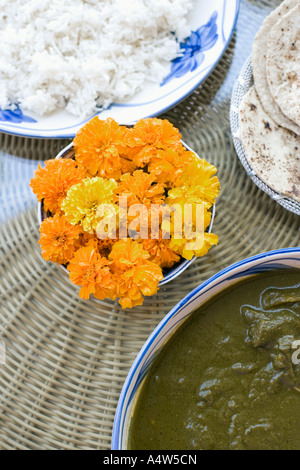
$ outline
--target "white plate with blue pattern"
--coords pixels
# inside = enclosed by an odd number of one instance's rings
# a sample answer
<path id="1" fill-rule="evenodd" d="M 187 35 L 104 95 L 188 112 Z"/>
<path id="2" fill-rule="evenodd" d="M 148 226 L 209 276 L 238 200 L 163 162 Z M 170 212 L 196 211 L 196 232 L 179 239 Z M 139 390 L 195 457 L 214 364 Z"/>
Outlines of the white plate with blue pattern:
<path id="1" fill-rule="evenodd" d="M 142 118 L 156 116 L 168 110 L 190 94 L 193 90 L 201 84 L 217 64 L 228 45 L 234 31 L 239 9 L 239 0 L 196 0 L 195 7 L 189 18 L 191 34 L 181 45 L 181 56 L 172 62 L 169 73 L 160 85 L 147 85 L 142 91 L 125 103 L 114 103 L 107 109 L 98 113 L 102 120 L 111 117 L 120 123 L 133 123 Z M 40 138 L 73 138 L 80 127 L 93 116 L 89 117 L 83 121 L 64 110 L 54 112 L 46 116 L 41 117 L 17 106 L 14 111 L 10 110 L 0 109 L 0 131 L 21 136 Z"/>

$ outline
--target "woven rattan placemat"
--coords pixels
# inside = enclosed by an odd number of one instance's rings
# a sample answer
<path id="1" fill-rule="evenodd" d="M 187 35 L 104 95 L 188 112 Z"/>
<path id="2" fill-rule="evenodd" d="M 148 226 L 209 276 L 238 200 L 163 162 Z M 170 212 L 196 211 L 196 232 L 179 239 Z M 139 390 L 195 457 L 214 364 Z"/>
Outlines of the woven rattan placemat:
<path id="1" fill-rule="evenodd" d="M 146 299 L 144 306 L 123 312 L 116 303 L 78 300 L 78 292 L 58 267 L 42 260 L 37 242 L 39 238 L 36 203 L 27 187 L 37 163 L 53 156 L 69 142 L 27 139 L 0 134 L 0 220 L 1 228 L 0 240 L 1 254 L 0 275 L 0 339 L 6 348 L 5 364 L 0 365 L 1 406 L 0 449 L 110 449 L 112 426 L 119 395 L 126 376 L 137 353 L 149 335 L 163 317 L 184 295 L 221 269 L 243 258 L 272 249 L 299 246 L 299 217 L 285 210 L 259 189 L 248 177 L 235 153 L 230 133 L 229 110 L 231 91 L 243 63 L 251 51 L 251 46 L 255 33 L 264 18 L 280 1 L 241 1 L 237 30 L 225 54 L 216 68 L 203 85 L 181 103 L 164 115 L 180 129 L 184 141 L 200 155 L 217 166 L 222 189 L 217 205 L 213 231 L 219 235 L 220 242 L 205 258 L 197 260 L 183 275 L 161 289 L 155 297 Z"/>

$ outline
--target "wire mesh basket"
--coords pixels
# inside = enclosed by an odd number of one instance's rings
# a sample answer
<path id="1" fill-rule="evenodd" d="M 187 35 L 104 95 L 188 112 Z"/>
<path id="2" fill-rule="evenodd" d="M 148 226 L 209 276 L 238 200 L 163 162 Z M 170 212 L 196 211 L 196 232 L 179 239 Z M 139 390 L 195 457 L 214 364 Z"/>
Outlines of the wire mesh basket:
<path id="1" fill-rule="evenodd" d="M 256 185 L 284 208 L 300 216 L 300 203 L 275 191 L 259 178 L 249 163 L 243 145 L 240 134 L 239 119 L 239 107 L 245 95 L 253 84 L 253 78 L 251 60 L 251 55 L 245 62 L 237 79 L 234 85 L 231 98 L 230 113 L 230 124 L 233 141 L 236 152 L 247 174 Z"/>

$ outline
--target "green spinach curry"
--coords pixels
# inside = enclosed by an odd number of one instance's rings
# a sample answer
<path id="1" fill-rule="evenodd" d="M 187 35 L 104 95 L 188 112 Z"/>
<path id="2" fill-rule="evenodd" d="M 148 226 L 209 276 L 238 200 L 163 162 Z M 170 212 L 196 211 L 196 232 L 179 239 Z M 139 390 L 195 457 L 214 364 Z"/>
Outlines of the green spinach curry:
<path id="1" fill-rule="evenodd" d="M 257 275 L 224 291 L 202 306 L 185 322 L 161 351 L 145 380 L 134 411 L 130 429 L 129 449 L 171 450 L 216 449 L 228 449 L 247 450 L 300 449 L 300 270 L 283 270 Z"/>

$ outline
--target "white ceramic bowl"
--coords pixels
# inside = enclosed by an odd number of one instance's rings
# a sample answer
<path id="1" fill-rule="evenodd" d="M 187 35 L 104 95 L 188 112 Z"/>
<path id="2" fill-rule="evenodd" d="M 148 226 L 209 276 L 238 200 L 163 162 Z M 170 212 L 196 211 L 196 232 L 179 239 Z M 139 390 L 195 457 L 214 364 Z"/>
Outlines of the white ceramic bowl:
<path id="1" fill-rule="evenodd" d="M 163 279 L 159 283 L 160 287 L 174 279 L 186 270 L 196 259 L 195 255 L 191 260 L 183 259 L 171 268 L 165 271 Z M 61 150 L 55 158 L 73 158 L 74 156 L 73 143 L 71 142 L 70 144 Z M 40 226 L 42 222 L 47 217 L 47 213 L 43 208 L 43 204 L 39 202 L 38 207 L 38 218 Z M 210 233 L 212 229 L 215 213 L 215 205 L 211 208 L 212 214 L 210 224 L 206 231 Z M 182 140 L 182 143 L 187 150 L 192 151 L 200 160 L 200 157 L 186 144 Z M 64 265 L 59 265 L 62 270 L 67 274 L 69 274 L 67 269 Z"/>
<path id="2" fill-rule="evenodd" d="M 300 268 L 300 248 L 286 248 L 256 255 L 231 265 L 212 277 L 196 288 L 178 303 L 164 318 L 159 324 L 150 336 L 141 350 L 131 368 L 123 387 L 120 397 L 115 416 L 112 437 L 112 450 L 126 450 L 127 448 L 129 427 L 132 414 L 142 383 L 153 361 L 161 349 L 193 311 L 199 307 L 209 299 L 221 291 L 234 284 L 258 273 L 267 272 L 275 269 Z"/>

